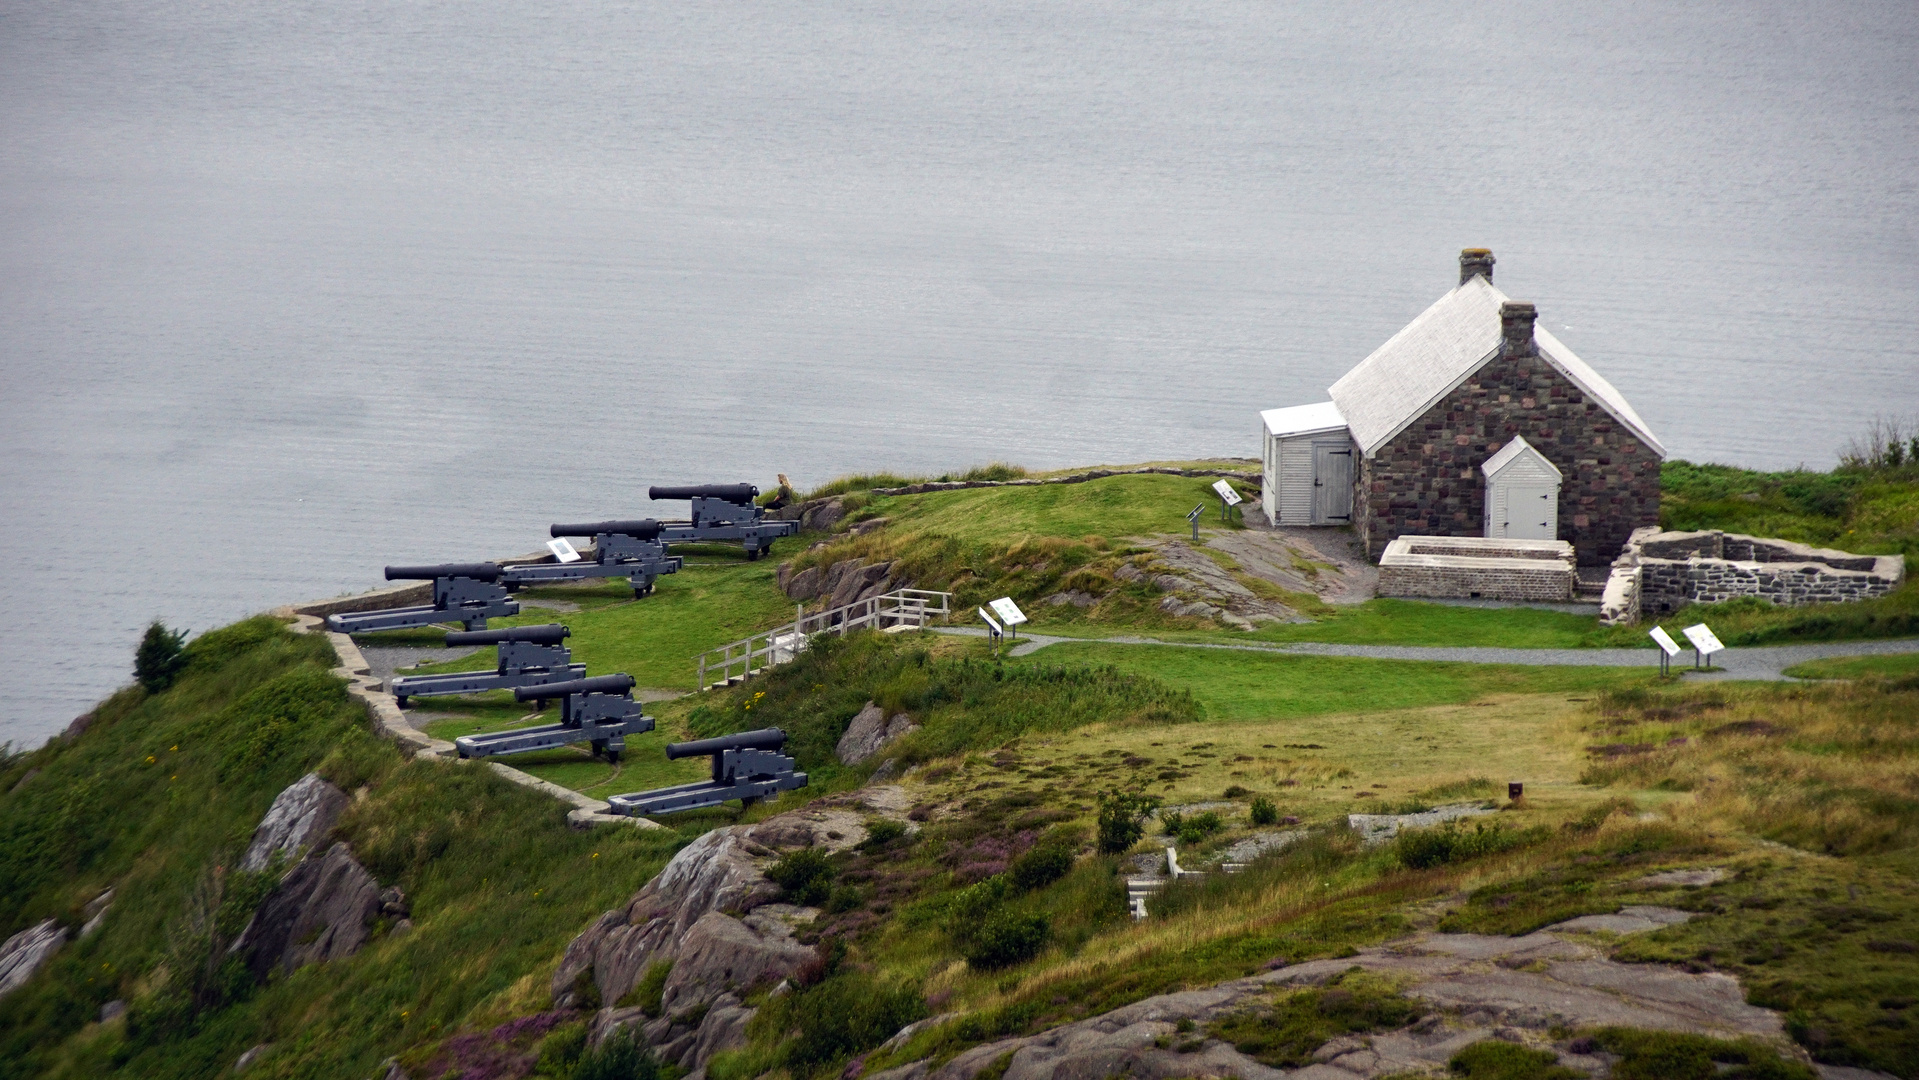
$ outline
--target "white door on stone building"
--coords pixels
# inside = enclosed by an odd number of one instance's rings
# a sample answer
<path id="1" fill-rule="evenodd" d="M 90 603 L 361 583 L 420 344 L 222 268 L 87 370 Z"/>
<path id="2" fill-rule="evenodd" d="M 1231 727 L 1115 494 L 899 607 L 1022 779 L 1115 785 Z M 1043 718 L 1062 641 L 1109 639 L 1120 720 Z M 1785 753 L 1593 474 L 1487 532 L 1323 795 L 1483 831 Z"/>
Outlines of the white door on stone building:
<path id="1" fill-rule="evenodd" d="M 1313 443 L 1314 469 L 1314 483 L 1312 525 L 1343 525 L 1351 522 L 1353 495 L 1353 452 L 1350 440 Z"/>
<path id="2" fill-rule="evenodd" d="M 1562 480 L 1560 470 L 1522 438 L 1515 438 L 1482 466 L 1485 476 L 1485 535 L 1489 538 L 1534 539 L 1552 540 L 1558 538 L 1558 503 Z"/>

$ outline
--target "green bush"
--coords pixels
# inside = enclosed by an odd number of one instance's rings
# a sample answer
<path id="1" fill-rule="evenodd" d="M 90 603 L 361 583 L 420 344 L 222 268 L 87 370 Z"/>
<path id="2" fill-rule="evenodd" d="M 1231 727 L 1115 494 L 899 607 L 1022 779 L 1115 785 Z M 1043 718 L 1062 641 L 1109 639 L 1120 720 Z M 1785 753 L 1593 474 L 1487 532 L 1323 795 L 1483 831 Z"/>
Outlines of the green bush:
<path id="1" fill-rule="evenodd" d="M 866 823 L 867 837 L 860 846 L 868 851 L 887 847 L 907 835 L 907 827 L 902 823 L 891 819 L 877 818 Z"/>
<path id="2" fill-rule="evenodd" d="M 649 1017 L 658 1018 L 663 1011 L 663 990 L 674 965 L 673 960 L 658 960 L 650 964 L 630 994 L 630 1004 L 637 1006 Z M 623 999 L 622 1004 L 629 1003 Z"/>
<path id="3" fill-rule="evenodd" d="M 1196 844 L 1217 832 L 1224 826 L 1219 813 L 1207 811 L 1182 820 L 1177 819 L 1170 831 L 1184 844 Z"/>
<path id="4" fill-rule="evenodd" d="M 625 1027 L 610 1035 L 598 1049 L 583 1053 L 572 1071 L 570 1080 L 660 1080 L 661 1070 L 656 1057 L 639 1040 L 631 1027 Z"/>
<path id="5" fill-rule="evenodd" d="M 1550 1051 L 1534 1049 L 1490 1038 L 1473 1044 L 1456 1053 L 1448 1063 L 1449 1072 L 1469 1080 L 1585 1080 L 1587 1073 L 1557 1065 L 1558 1056 Z"/>
<path id="6" fill-rule="evenodd" d="M 1277 824 L 1279 817 L 1276 805 L 1269 799 L 1263 796 L 1254 798 L 1251 804 L 1250 811 L 1250 819 L 1252 824 L 1256 826 L 1269 826 Z"/>
<path id="7" fill-rule="evenodd" d="M 1008 867 L 1008 874 L 1013 885 L 1021 891 L 1031 891 L 1043 888 L 1062 878 L 1071 870 L 1075 860 L 1073 852 L 1065 843 L 1041 843 L 1016 858 Z"/>
<path id="8" fill-rule="evenodd" d="M 1209 1034 L 1233 1044 L 1240 1051 L 1265 1064 L 1285 1068 L 1299 1068 L 1312 1064 L 1315 1050 L 1337 1036 L 1395 1029 L 1419 1019 L 1425 1012 L 1419 1004 L 1399 995 L 1387 984 L 1355 967 L 1321 987 L 1296 991 L 1279 998 L 1271 1008 L 1255 1008 L 1222 1018 L 1209 1025 Z"/>
<path id="9" fill-rule="evenodd" d="M 1157 797 L 1115 790 L 1100 794 L 1098 813 L 1098 848 L 1102 854 L 1118 854 L 1127 851 L 1144 835 L 1143 821 L 1159 804 Z"/>
<path id="10" fill-rule="evenodd" d="M 585 1054 L 588 1035 L 586 1022 L 580 1021 L 561 1025 L 548 1032 L 537 1045 L 536 1075 L 566 1080 L 572 1076 L 576 1065 Z"/>
<path id="11" fill-rule="evenodd" d="M 804 906 L 817 906 L 825 902 L 830 895 L 834 869 L 825 853 L 815 848 L 804 848 L 787 852 L 766 871 L 766 877 L 781 887 L 783 900 Z"/>
<path id="12" fill-rule="evenodd" d="M 797 1076 L 821 1075 L 846 1058 L 879 1045 L 907 1024 L 927 1016 L 926 1005 L 916 990 L 907 986 L 882 983 L 864 971 L 848 968 L 803 991 L 770 1000 L 761 1012 L 766 1019 L 755 1027 L 794 1035 L 782 1047 L 783 1063 Z"/>
<path id="13" fill-rule="evenodd" d="M 1023 915 L 1003 910 L 988 917 L 974 934 L 965 954 L 968 962 L 972 967 L 983 970 L 998 969 L 1027 961 L 1038 955 L 1050 938 L 1050 921 L 1043 914 Z"/>
<path id="14" fill-rule="evenodd" d="M 170 630 L 156 619 L 146 630 L 136 652 L 135 663 L 135 678 L 148 693 L 160 693 L 171 687 L 188 663 L 184 648 L 186 632 Z"/>
<path id="15" fill-rule="evenodd" d="M 1623 1059 L 1612 1068 L 1612 1080 L 1815 1080 L 1815 1072 L 1800 1063 L 1783 1060 L 1776 1051 L 1755 1040 L 1728 1041 L 1697 1035 L 1623 1028 L 1607 1028 L 1594 1037 L 1600 1046 Z"/>
<path id="16" fill-rule="evenodd" d="M 1395 840 L 1394 852 L 1401 863 L 1410 869 L 1425 869 L 1467 861 L 1524 843 L 1526 836 L 1482 823 L 1476 824 L 1470 832 L 1462 828 L 1456 820 L 1437 828 L 1402 831 Z"/>

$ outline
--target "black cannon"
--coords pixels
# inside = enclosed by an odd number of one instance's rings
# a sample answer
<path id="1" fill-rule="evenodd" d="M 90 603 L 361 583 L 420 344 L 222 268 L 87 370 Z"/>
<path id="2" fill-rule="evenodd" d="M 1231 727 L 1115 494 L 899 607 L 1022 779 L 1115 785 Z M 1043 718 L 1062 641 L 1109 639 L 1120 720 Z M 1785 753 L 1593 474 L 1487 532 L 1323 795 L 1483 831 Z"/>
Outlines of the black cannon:
<path id="1" fill-rule="evenodd" d="M 807 774 L 794 771 L 794 760 L 780 753 L 788 736 L 780 729 L 764 729 L 691 742 L 667 744 L 666 752 L 669 759 L 710 755 L 712 762 L 711 780 L 650 791 L 613 796 L 609 801 L 612 813 L 641 816 L 708 807 L 738 798 L 748 805 L 782 791 L 807 786 Z"/>
<path id="2" fill-rule="evenodd" d="M 691 517 L 686 520 L 665 521 L 661 539 L 671 542 L 694 541 L 741 541 L 749 560 L 758 559 L 778 537 L 795 534 L 800 529 L 797 521 L 769 521 L 764 518 L 764 510 L 754 502 L 760 491 L 751 484 L 714 484 L 681 486 L 654 486 L 649 489 L 649 499 L 656 500 L 691 499 Z"/>
<path id="3" fill-rule="evenodd" d="M 594 536 L 594 558 L 590 561 L 520 564 L 504 567 L 503 580 L 509 590 L 526 585 L 581 581 L 592 578 L 627 577 L 637 598 L 652 592 L 657 576 L 678 572 L 683 560 L 669 555 L 667 545 L 661 541 L 662 523 L 649 519 L 551 525 L 551 537 Z"/>
<path id="4" fill-rule="evenodd" d="M 325 620 L 328 630 L 349 634 L 423 627 L 450 621 L 461 621 L 468 631 L 484 630 L 488 618 L 514 616 L 521 608 L 509 598 L 507 589 L 500 582 L 503 568 L 493 563 L 386 566 L 385 580 L 433 580 L 433 601 L 431 605 L 331 615 Z"/>
<path id="5" fill-rule="evenodd" d="M 571 663 L 570 650 L 563 643 L 571 631 L 562 623 L 473 632 L 449 632 L 444 639 L 447 647 L 497 645 L 498 659 L 495 670 L 404 677 L 394 679 L 389 688 L 402 708 L 410 697 L 456 695 L 569 681 L 584 677 L 586 665 Z"/>
<path id="6" fill-rule="evenodd" d="M 652 731 L 655 719 L 643 714 L 643 706 L 632 699 L 633 677 L 624 673 L 515 688 L 515 700 L 525 702 L 559 698 L 562 702 L 560 723 L 459 737 L 454 742 L 461 758 L 476 758 L 548 749 L 582 741 L 590 742 L 594 753 L 616 763 L 624 749 L 624 735 Z"/>

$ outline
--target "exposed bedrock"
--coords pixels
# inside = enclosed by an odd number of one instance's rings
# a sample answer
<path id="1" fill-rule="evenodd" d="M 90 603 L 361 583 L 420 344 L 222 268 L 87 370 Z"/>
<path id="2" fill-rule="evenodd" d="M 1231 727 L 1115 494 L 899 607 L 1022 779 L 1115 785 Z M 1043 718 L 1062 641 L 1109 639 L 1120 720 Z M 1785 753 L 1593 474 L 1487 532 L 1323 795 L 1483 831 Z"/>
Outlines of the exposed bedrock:
<path id="1" fill-rule="evenodd" d="M 690 1069 L 699 1068 L 714 1053 L 744 1045 L 746 1024 L 754 1010 L 741 1006 L 739 992 L 756 984 L 776 983 L 815 958 L 814 950 L 796 941 L 794 930 L 815 918 L 816 910 L 777 903 L 780 890 L 762 871 L 785 852 L 806 847 L 836 852 L 865 840 L 865 820 L 874 813 L 897 817 L 905 804 L 894 787 L 874 787 L 832 802 L 772 817 L 760 823 L 717 829 L 698 838 L 680 852 L 624 906 L 604 914 L 569 945 L 550 987 L 558 1006 L 576 1003 L 575 983 L 589 977 L 604 1006 L 594 1020 L 592 1038 L 596 1043 L 622 1026 L 635 1025 L 665 1061 Z M 638 1007 L 621 1004 L 655 963 L 671 962 L 657 1017 L 649 1017 Z"/>
<path id="2" fill-rule="evenodd" d="M 294 857 L 303 849 L 311 849 L 330 831 L 349 802 L 348 795 L 315 773 L 308 773 L 277 796 L 258 827 L 240 863 L 241 869 L 251 871 L 263 870 L 275 856 Z"/>
<path id="3" fill-rule="evenodd" d="M 372 933 L 369 924 L 381 909 L 381 890 L 370 873 L 356 861 L 346 843 L 337 841 L 323 854 L 311 856 L 296 865 L 269 894 L 233 946 L 257 979 L 264 981 L 276 967 L 289 972 L 305 964 L 353 956 Z"/>
<path id="4" fill-rule="evenodd" d="M 67 931 L 51 918 L 12 935 L 0 945 L 0 996 L 25 984 L 59 949 L 67 939 Z"/>
<path id="5" fill-rule="evenodd" d="M 853 719 L 846 732 L 836 745 L 836 753 L 843 764 L 856 765 L 867 760 L 889 743 L 919 728 L 906 713 L 898 713 L 888 717 L 883 708 L 870 701 Z"/>

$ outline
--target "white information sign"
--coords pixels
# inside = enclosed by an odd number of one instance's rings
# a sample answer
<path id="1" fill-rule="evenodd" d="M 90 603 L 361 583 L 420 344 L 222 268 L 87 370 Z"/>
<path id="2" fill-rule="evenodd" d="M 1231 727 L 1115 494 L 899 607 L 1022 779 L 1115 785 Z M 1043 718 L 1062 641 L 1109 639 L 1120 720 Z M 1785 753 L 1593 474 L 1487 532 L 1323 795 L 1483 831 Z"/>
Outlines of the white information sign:
<path id="1" fill-rule="evenodd" d="M 1698 652 L 1704 657 L 1725 649 L 1723 645 L 1704 623 L 1685 628 L 1682 632 Z"/>
<path id="2" fill-rule="evenodd" d="M 1237 505 L 1243 501 L 1237 492 L 1227 480 L 1221 479 L 1214 483 L 1213 488 L 1227 506 Z"/>
<path id="3" fill-rule="evenodd" d="M 1009 596 L 990 601 L 989 606 L 1006 626 L 1014 626 L 1027 622 L 1027 618 Z"/>
<path id="4" fill-rule="evenodd" d="M 563 564 L 580 561 L 581 557 L 567 538 L 558 538 L 549 541 L 546 545 L 558 561 Z"/>
<path id="5" fill-rule="evenodd" d="M 991 632 L 994 636 L 1003 636 L 1004 631 L 1000 623 L 994 620 L 992 616 L 983 608 L 978 608 L 977 612 L 990 628 Z"/>
<path id="6" fill-rule="evenodd" d="M 1668 657 L 1675 656 L 1680 652 L 1681 647 L 1662 627 L 1655 625 L 1649 635 Z"/>

